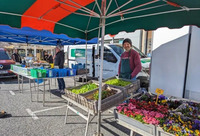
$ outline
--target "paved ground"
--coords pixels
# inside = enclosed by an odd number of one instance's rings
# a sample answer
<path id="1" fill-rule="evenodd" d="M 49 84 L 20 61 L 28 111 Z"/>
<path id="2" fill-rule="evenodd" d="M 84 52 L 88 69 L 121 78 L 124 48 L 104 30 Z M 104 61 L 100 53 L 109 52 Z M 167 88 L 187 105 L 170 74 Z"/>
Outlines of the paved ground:
<path id="1" fill-rule="evenodd" d="M 57 106 L 61 106 L 65 105 L 65 101 L 59 97 L 52 95 L 50 99 L 50 94 L 48 91 L 46 94 L 47 104 L 46 102 L 45 108 L 41 102 L 42 98 L 42 92 L 40 92 L 39 97 L 39 102 L 36 101 L 36 92 L 34 92 L 33 97 L 33 101 L 31 103 L 29 86 L 28 82 L 25 82 L 24 89 L 25 89 L 22 94 L 18 89 L 17 79 L 0 79 L 0 110 L 4 110 L 12 116 L 5 118 L 0 118 L 0 136 L 83 136 L 85 131 L 86 121 L 79 116 L 74 113 L 70 111 L 68 119 L 68 124 L 64 124 L 65 112 L 66 108 L 65 107 L 58 109 L 51 110 L 42 112 L 41 110 L 51 108 Z M 101 130 L 104 136 L 129 136 L 130 131 L 122 126 L 118 125 L 115 121 L 113 114 L 107 111 L 102 114 L 102 121 Z M 94 118 L 94 119 L 89 126 L 88 132 L 88 136 L 92 136 L 96 130 L 97 126 L 96 122 L 98 118 Z M 73 86 L 73 79 L 68 79 L 65 81 L 67 86 Z M 33 112 L 38 111 L 35 118 L 33 118 L 28 114 L 27 110 Z M 56 88 L 55 84 L 54 86 L 51 86 L 52 90 Z M 82 111 L 80 109 L 78 110 L 86 115 L 88 114 Z"/>

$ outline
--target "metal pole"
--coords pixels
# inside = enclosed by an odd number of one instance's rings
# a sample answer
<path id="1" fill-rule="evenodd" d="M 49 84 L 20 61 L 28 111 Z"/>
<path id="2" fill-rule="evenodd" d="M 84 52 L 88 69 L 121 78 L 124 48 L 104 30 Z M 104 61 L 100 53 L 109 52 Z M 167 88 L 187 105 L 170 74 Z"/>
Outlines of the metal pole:
<path id="1" fill-rule="evenodd" d="M 36 52 L 37 54 L 36 46 L 35 44 L 34 47 L 34 56 L 36 59 Z"/>
<path id="2" fill-rule="evenodd" d="M 85 71 L 87 71 L 87 33 L 86 34 L 86 60 Z M 87 72 L 86 73 L 86 83 L 87 81 Z"/>
<path id="3" fill-rule="evenodd" d="M 101 23 L 99 26 L 100 26 L 99 29 L 98 36 L 97 49 L 98 60 L 97 65 L 97 76 L 99 81 L 99 64 L 100 60 L 99 62 L 100 56 L 99 52 L 100 54 L 99 49 L 99 43 L 100 33 L 101 25 L 100 27 Z"/>
<path id="4" fill-rule="evenodd" d="M 145 55 L 147 55 L 148 42 L 148 31 L 146 31 L 146 37 L 145 50 Z"/>
<path id="5" fill-rule="evenodd" d="M 104 56 L 103 58 L 104 52 L 104 44 L 105 28 L 105 20 L 106 4 L 106 0 L 102 0 L 102 14 L 100 19 L 101 19 L 102 30 L 101 33 L 102 31 L 101 36 L 101 62 L 100 71 L 99 86 L 99 92 L 98 107 L 98 119 L 97 132 L 97 136 L 103 135 L 101 133 L 100 127 L 101 123 L 101 100 L 102 84 L 102 77 L 103 73 L 102 75 L 103 69 L 103 60 Z"/>
<path id="6" fill-rule="evenodd" d="M 27 50 L 28 43 L 27 46 L 25 48 L 25 57 L 27 57 L 27 53 L 28 55 Z"/>
<path id="7" fill-rule="evenodd" d="M 187 54 L 186 62 L 185 71 L 184 83 L 183 88 L 183 93 L 182 97 L 185 98 L 186 88 L 187 78 L 188 68 L 189 58 L 190 54 L 189 56 L 190 52 L 191 40 L 192 30 L 192 26 L 190 26 L 189 29 L 189 36 L 188 41 Z"/>

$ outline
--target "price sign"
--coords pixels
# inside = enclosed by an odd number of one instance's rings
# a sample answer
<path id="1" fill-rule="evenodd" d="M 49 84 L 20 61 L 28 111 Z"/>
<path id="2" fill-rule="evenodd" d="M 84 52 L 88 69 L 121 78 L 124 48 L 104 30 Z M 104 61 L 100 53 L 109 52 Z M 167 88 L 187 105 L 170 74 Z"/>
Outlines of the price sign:
<path id="1" fill-rule="evenodd" d="M 160 95 L 164 93 L 164 90 L 157 88 L 155 92 L 159 95 Z"/>
<path id="2" fill-rule="evenodd" d="M 154 91 L 157 93 L 156 105 L 158 101 L 158 96 L 164 93 L 164 90 L 158 88 Z"/>

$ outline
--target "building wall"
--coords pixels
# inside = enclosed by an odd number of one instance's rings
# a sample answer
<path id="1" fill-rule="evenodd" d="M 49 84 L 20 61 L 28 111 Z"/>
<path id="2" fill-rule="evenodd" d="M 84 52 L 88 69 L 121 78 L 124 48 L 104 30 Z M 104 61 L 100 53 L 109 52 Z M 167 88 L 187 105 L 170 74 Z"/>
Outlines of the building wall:
<path id="1" fill-rule="evenodd" d="M 139 49 L 144 53 L 147 53 L 152 50 L 152 38 L 153 34 L 152 33 L 154 32 L 150 31 L 147 32 L 143 30 L 137 30 L 134 32 L 127 33 L 125 32 L 121 32 L 116 35 L 112 36 L 110 35 L 106 35 L 104 39 L 106 40 L 104 42 L 109 44 L 112 43 L 122 43 L 125 38 L 127 38 L 131 39 L 133 45 Z M 147 36 L 147 40 L 146 38 Z"/>

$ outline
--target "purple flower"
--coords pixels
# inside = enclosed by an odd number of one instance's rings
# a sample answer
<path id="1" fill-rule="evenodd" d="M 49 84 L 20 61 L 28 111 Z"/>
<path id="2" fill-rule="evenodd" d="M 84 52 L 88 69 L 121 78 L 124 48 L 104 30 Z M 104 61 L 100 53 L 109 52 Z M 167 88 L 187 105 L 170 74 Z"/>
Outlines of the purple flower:
<path id="1" fill-rule="evenodd" d="M 199 120 L 195 119 L 194 123 L 195 121 L 195 124 L 199 124 L 200 122 Z"/>
<path id="2" fill-rule="evenodd" d="M 165 96 L 161 95 L 159 97 L 160 100 L 165 100 Z"/>
<path id="3" fill-rule="evenodd" d="M 169 124 L 172 124 L 172 120 L 171 121 L 170 119 Z"/>
<path id="4" fill-rule="evenodd" d="M 192 128 L 195 130 L 197 129 L 197 125 L 195 124 L 191 126 L 193 127 Z"/>

